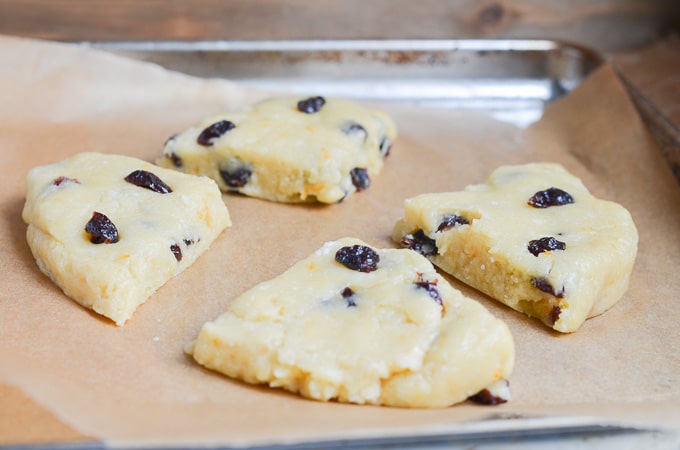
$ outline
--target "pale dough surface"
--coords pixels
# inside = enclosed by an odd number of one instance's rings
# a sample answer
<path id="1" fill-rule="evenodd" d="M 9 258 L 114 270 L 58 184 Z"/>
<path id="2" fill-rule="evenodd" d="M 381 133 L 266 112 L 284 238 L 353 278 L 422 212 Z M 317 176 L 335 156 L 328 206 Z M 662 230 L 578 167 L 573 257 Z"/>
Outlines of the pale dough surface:
<path id="1" fill-rule="evenodd" d="M 398 243 L 420 231 L 436 243 L 436 253 L 428 256 L 433 263 L 462 281 L 515 309 L 537 318 L 560 332 L 575 332 L 586 319 L 609 309 L 621 298 L 627 289 L 637 251 L 638 235 L 630 213 L 619 204 L 595 198 L 578 178 L 569 173 L 561 165 L 545 163 L 500 167 L 492 173 L 485 184 L 472 185 L 459 192 L 424 194 L 405 200 L 404 216 L 395 226 L 393 237 Z M 572 196 L 573 203 L 541 208 L 530 206 L 527 201 L 536 193 L 552 187 L 559 188 Z M 533 254 L 527 249 L 530 241 L 551 236 L 563 243 L 565 248 Z M 438 230 L 445 216 L 463 216 L 469 223 Z"/>
<path id="2" fill-rule="evenodd" d="M 208 178 L 193 176 L 161 168 L 136 158 L 96 153 L 81 153 L 58 163 L 34 168 L 28 173 L 26 201 L 22 217 L 28 225 L 27 240 L 39 267 L 72 299 L 121 325 L 131 317 L 137 307 L 169 279 L 191 265 L 226 227 L 231 225 L 229 213 L 214 182 Z M 84 228 L 95 211 L 105 215 L 117 227 L 119 242 L 93 244 Z M 172 192 L 164 194 L 126 182 L 124 178 L 137 169 L 153 173 L 171 188 Z"/>
<path id="3" fill-rule="evenodd" d="M 369 188 L 353 181 L 351 173 L 356 169 L 364 171 L 369 183 L 381 172 L 391 144 L 396 139 L 396 128 L 389 116 L 380 110 L 370 109 L 351 101 L 328 97 L 318 112 L 305 113 L 298 110 L 297 104 L 306 98 L 290 96 L 265 100 L 245 110 L 230 112 L 211 117 L 171 138 L 166 143 L 163 157 L 156 162 L 160 165 L 194 174 L 207 175 L 216 181 L 223 191 L 237 191 L 245 195 L 281 202 L 308 202 L 337 203 L 356 192 Z M 231 123 L 233 127 L 207 145 L 199 143 L 199 137 L 208 127 L 223 121 Z M 236 184 L 225 181 L 230 175 L 242 178 Z"/>
<path id="4" fill-rule="evenodd" d="M 381 257 L 376 270 L 368 274 L 350 269 L 335 260 L 335 253 L 342 247 L 367 244 L 351 237 L 328 242 L 306 259 L 300 261 L 278 277 L 257 285 L 234 300 L 229 309 L 214 321 L 204 324 L 197 339 L 186 349 L 201 365 L 247 382 L 283 388 L 312 399 L 409 407 L 445 407 L 462 401 L 510 375 L 514 362 L 514 343 L 508 327 L 477 302 L 465 297 L 438 274 L 430 262 L 417 253 L 402 249 L 374 249 Z M 426 288 L 417 286 L 418 281 L 429 283 L 442 299 L 440 304 Z M 349 287 L 354 294 L 349 298 L 343 294 Z"/>

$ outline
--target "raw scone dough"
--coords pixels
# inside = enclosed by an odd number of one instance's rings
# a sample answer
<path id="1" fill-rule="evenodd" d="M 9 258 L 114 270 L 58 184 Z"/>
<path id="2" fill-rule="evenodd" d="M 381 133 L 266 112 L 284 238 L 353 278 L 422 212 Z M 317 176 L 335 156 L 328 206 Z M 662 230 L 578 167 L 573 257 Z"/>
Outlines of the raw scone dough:
<path id="1" fill-rule="evenodd" d="M 198 338 L 186 349 L 201 365 L 250 383 L 262 383 L 296 392 L 311 399 L 408 407 L 445 407 L 464 400 L 488 388 L 495 393 L 494 383 L 509 377 L 514 363 L 514 345 L 509 329 L 501 320 L 495 318 L 480 304 L 464 296 L 438 275 L 431 263 L 417 253 L 402 249 L 373 249 L 357 239 L 346 238 L 325 244 L 311 256 L 299 262 L 280 276 L 256 286 L 233 301 L 229 310 L 214 321 L 204 324 Z"/>
<path id="2" fill-rule="evenodd" d="M 527 165 L 505 166 L 494 171 L 485 184 L 469 186 L 461 192 L 425 194 L 406 200 L 404 217 L 395 226 L 393 238 L 398 242 L 427 256 L 433 263 L 462 281 L 515 309 L 537 318 L 559 332 L 574 332 L 589 317 L 600 314 L 615 304 L 627 289 L 637 250 L 638 237 L 636 228 L 628 211 L 618 204 L 593 197 L 579 179 L 570 174 L 559 164 L 536 163 Z"/>
<path id="3" fill-rule="evenodd" d="M 383 111 L 371 110 L 352 102 L 339 99 L 285 97 L 266 100 L 256 104 L 247 110 L 228 113 L 208 118 L 198 125 L 170 138 L 166 143 L 163 158 L 156 162 L 162 166 L 177 169 L 188 173 L 206 175 L 215 180 L 223 191 L 237 191 L 246 195 L 281 202 L 310 202 L 335 203 L 341 201 L 354 192 L 367 189 L 371 181 L 380 171 L 396 134 L 395 124 Z"/>
<path id="4" fill-rule="evenodd" d="M 122 325 L 132 316 L 137 307 L 169 279 L 191 265 L 226 227 L 231 225 L 228 211 L 214 182 L 208 178 L 193 176 L 162 168 L 131 157 L 93 153 L 82 153 L 58 163 L 34 168 L 28 173 L 26 201 L 22 218 L 28 224 L 27 240 L 40 269 L 56 283 L 69 297 Z"/>

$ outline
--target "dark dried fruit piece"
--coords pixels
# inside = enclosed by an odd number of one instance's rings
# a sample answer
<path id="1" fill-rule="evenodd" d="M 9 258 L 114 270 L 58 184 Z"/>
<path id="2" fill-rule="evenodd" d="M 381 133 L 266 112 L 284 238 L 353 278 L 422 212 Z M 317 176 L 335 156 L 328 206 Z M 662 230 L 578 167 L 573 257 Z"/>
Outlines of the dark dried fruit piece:
<path id="1" fill-rule="evenodd" d="M 195 241 L 194 239 L 186 239 L 187 238 L 183 239 L 183 241 L 186 246 L 188 246 L 192 245 L 197 242 L 200 242 L 200 238 Z"/>
<path id="2" fill-rule="evenodd" d="M 357 191 L 362 191 L 366 189 L 370 186 L 370 178 L 368 174 L 367 169 L 363 168 L 355 168 L 350 171 L 351 181 L 352 179 L 352 184 L 356 187 Z"/>
<path id="3" fill-rule="evenodd" d="M 535 277 L 531 279 L 532 285 L 538 289 L 561 299 L 564 295 L 563 289 L 559 291 L 555 291 L 554 287 L 550 283 L 546 278 L 542 277 Z"/>
<path id="4" fill-rule="evenodd" d="M 325 103 L 325 99 L 320 96 L 315 96 L 317 97 L 312 97 L 302 100 L 297 103 L 297 107 L 298 111 L 308 114 L 312 114 L 317 112 L 321 110 Z"/>
<path id="5" fill-rule="evenodd" d="M 415 232 L 416 233 L 405 235 L 401 240 L 401 244 L 405 247 L 415 251 L 425 256 L 433 256 L 438 254 L 438 249 L 435 240 L 426 236 L 422 229 Z"/>
<path id="6" fill-rule="evenodd" d="M 552 187 L 551 188 L 541 191 L 536 192 L 528 201 L 528 205 L 538 208 L 545 208 L 553 206 L 559 206 L 573 203 L 574 201 L 572 196 L 568 193 L 558 188 Z"/>
<path id="7" fill-rule="evenodd" d="M 252 170 L 248 165 L 244 165 L 231 169 L 221 169 L 220 174 L 223 179 L 228 187 L 235 189 L 241 188 L 245 186 L 251 178 L 252 174 Z"/>
<path id="8" fill-rule="evenodd" d="M 197 143 L 204 146 L 212 146 L 216 140 L 231 130 L 235 128 L 235 124 L 233 122 L 226 120 L 221 120 L 209 126 L 202 131 L 199 135 L 197 139 Z"/>
<path id="9" fill-rule="evenodd" d="M 106 215 L 95 211 L 85 227 L 85 231 L 90 235 L 90 241 L 95 244 L 111 244 L 119 241 L 119 237 L 117 228 Z"/>
<path id="10" fill-rule="evenodd" d="M 475 403 L 486 405 L 495 405 L 502 404 L 507 402 L 507 400 L 501 397 L 495 396 L 487 389 L 484 389 L 472 396 L 468 398 Z"/>
<path id="11" fill-rule="evenodd" d="M 173 164 L 176 168 L 182 167 L 183 164 L 181 159 L 176 153 L 172 152 L 170 153 L 165 155 Z"/>
<path id="12" fill-rule="evenodd" d="M 180 262 L 181 261 L 183 256 L 182 253 L 180 246 L 177 244 L 171 244 L 170 249 L 173 254 L 178 262 Z"/>
<path id="13" fill-rule="evenodd" d="M 344 246 L 337 251 L 335 255 L 335 260 L 349 269 L 367 273 L 377 270 L 377 265 L 380 261 L 380 257 L 378 253 L 369 247 L 361 245 L 355 245 L 351 246 Z"/>
<path id="14" fill-rule="evenodd" d="M 566 244 L 552 237 L 543 237 L 539 239 L 535 240 L 530 240 L 527 247 L 530 253 L 537 257 L 540 253 L 548 251 L 559 250 L 566 250 Z"/>
<path id="15" fill-rule="evenodd" d="M 510 399 L 503 396 L 504 393 L 509 394 L 508 387 L 509 389 L 509 384 L 507 380 L 503 380 L 505 389 L 496 389 L 497 393 L 492 389 L 484 389 L 469 398 L 473 402 L 485 405 L 491 405 L 491 406 L 505 403 Z"/>
<path id="16" fill-rule="evenodd" d="M 64 176 L 60 176 L 53 180 L 53 184 L 56 186 L 60 186 L 62 183 L 69 182 L 80 184 L 79 180 L 78 180 L 74 178 L 69 178 Z"/>
<path id="17" fill-rule="evenodd" d="M 357 305 L 355 301 L 356 299 L 356 294 L 350 287 L 346 287 L 342 292 L 341 294 L 344 299 L 345 299 L 347 303 L 347 307 L 356 307 Z"/>
<path id="18" fill-rule="evenodd" d="M 466 225 L 470 223 L 465 217 L 458 215 L 446 215 L 442 220 L 437 229 L 437 232 L 445 231 L 458 225 Z"/>
<path id="19" fill-rule="evenodd" d="M 365 142 L 368 136 L 367 130 L 360 124 L 354 121 L 349 121 L 342 125 L 341 130 L 347 135 L 363 142 Z"/>
<path id="20" fill-rule="evenodd" d="M 550 321 L 553 326 L 559 319 L 560 315 L 562 311 L 560 307 L 561 306 L 556 305 L 554 306 L 553 306 L 550 312 L 548 317 Z"/>
<path id="21" fill-rule="evenodd" d="M 124 178 L 128 183 L 151 190 L 158 193 L 165 194 L 171 193 L 172 189 L 157 176 L 150 172 L 143 170 L 135 170 Z"/>
<path id="22" fill-rule="evenodd" d="M 384 137 L 381 141 L 380 143 L 379 150 L 382 157 L 385 158 L 389 156 L 392 144 L 391 140 L 387 137 Z"/>
<path id="23" fill-rule="evenodd" d="M 437 288 L 437 284 L 438 280 L 430 281 L 424 280 L 422 273 L 418 272 L 417 275 L 417 281 L 413 283 L 420 289 L 425 289 L 430 297 L 436 301 L 439 305 L 443 307 L 443 301 L 439 293 Z"/>

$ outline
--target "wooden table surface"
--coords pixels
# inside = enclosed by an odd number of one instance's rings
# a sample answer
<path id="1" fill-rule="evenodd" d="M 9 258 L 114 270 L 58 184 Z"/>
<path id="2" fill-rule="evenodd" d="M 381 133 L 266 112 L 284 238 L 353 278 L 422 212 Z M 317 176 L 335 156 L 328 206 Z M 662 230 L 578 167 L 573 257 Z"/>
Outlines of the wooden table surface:
<path id="1" fill-rule="evenodd" d="M 600 51 L 612 51 L 640 46 L 650 42 L 679 22 L 680 3 L 676 0 L 420 0 L 416 2 L 408 0 L 314 0 L 192 0 L 0 0 L 0 33 L 60 40 L 268 39 L 431 38 L 547 38 L 574 41 Z"/>

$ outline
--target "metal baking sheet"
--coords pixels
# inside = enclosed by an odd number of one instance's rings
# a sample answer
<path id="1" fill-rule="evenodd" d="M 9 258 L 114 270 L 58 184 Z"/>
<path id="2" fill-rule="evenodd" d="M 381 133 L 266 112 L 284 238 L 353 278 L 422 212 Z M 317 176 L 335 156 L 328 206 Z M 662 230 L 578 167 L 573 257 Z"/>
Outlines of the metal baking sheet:
<path id="1" fill-rule="evenodd" d="M 156 63 L 170 69 L 196 76 L 226 78 L 248 86 L 304 94 L 312 93 L 371 101 L 395 101 L 455 108 L 481 109 L 494 113 L 497 117 L 522 125 L 538 119 L 546 104 L 570 92 L 602 62 L 600 54 L 586 48 L 552 40 L 477 40 L 334 40 L 312 41 L 239 41 L 85 42 L 81 44 L 132 58 Z"/>

